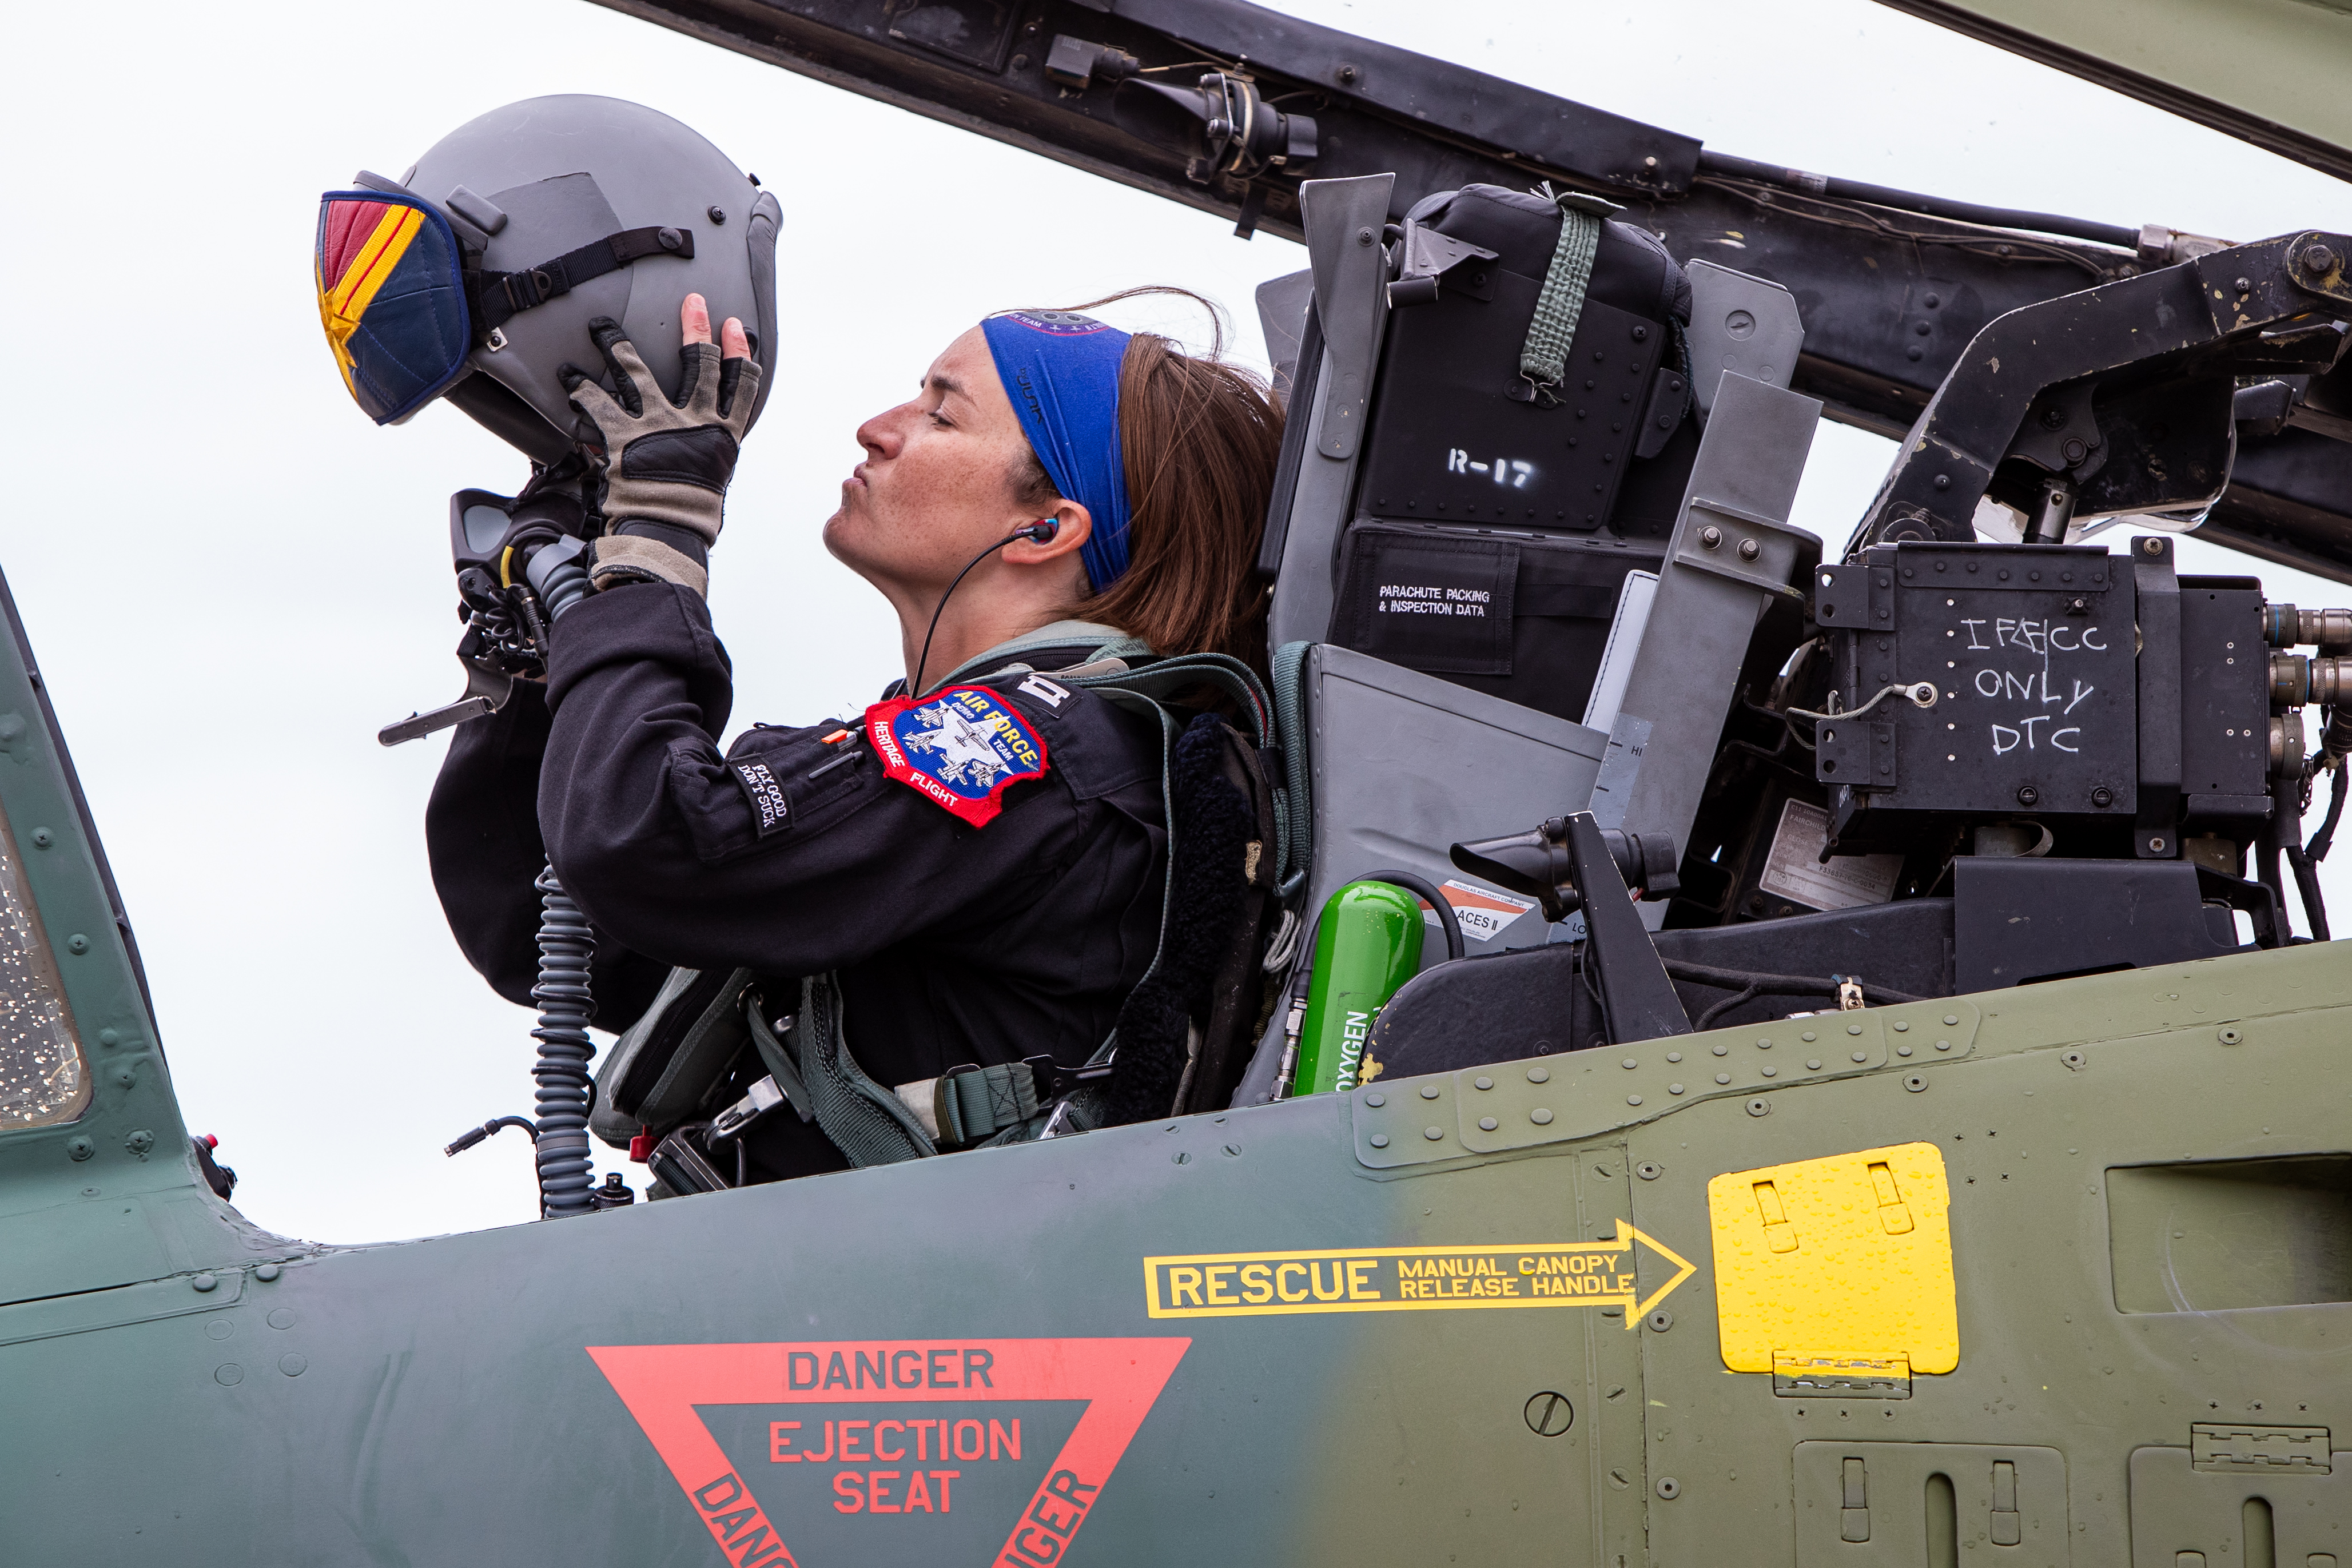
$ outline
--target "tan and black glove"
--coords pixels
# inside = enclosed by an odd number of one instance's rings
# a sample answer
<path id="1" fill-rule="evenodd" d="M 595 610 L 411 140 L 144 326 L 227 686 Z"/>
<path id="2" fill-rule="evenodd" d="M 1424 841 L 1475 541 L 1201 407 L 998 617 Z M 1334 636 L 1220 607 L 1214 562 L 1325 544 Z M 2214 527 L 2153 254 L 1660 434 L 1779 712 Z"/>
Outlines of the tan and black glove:
<path id="1" fill-rule="evenodd" d="M 761 371 L 755 361 L 742 356 L 724 358 L 718 344 L 687 344 L 682 351 L 681 389 L 676 399 L 662 396 L 656 381 L 616 321 L 600 316 L 590 322 L 590 334 L 607 363 L 616 391 L 608 395 L 587 373 L 567 363 L 558 370 L 573 406 L 599 428 L 606 447 L 604 506 L 608 533 L 596 542 L 592 580 L 599 590 L 624 581 L 664 580 L 707 593 L 707 552 L 722 529 L 724 495 L 756 403 Z"/>

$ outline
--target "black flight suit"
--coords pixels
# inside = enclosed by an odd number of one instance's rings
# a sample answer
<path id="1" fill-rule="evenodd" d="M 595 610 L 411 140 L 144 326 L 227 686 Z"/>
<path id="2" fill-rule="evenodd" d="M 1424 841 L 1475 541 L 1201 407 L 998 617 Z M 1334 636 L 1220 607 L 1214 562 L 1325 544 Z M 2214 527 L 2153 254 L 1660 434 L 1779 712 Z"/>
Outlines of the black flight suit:
<path id="1" fill-rule="evenodd" d="M 460 949 L 502 996 L 527 1005 L 536 971 L 537 876 L 544 855 L 598 931 L 595 1026 L 619 1031 L 643 1013 L 669 966 L 752 969 L 774 979 L 764 994 L 797 1000 L 797 977 L 838 971 L 848 1047 L 866 1073 L 885 1088 L 933 1077 L 962 1062 L 992 1065 L 1042 1053 L 1076 1066 L 1097 1047 L 1153 957 L 1160 930 L 1165 857 L 1160 737 L 1151 723 L 1075 688 L 1056 705 L 1018 689 L 1018 675 L 987 688 L 1045 742 L 1046 775 L 1010 786 L 996 819 L 976 828 L 884 771 L 859 718 L 743 733 L 723 759 L 716 742 L 732 707 L 730 666 L 698 595 L 667 584 L 628 584 L 593 595 L 567 613 L 555 637 L 546 691 L 521 684 L 504 711 L 458 728 L 427 808 L 427 839 L 435 883 Z M 819 1131 L 782 1108 L 746 1139 L 757 1179 L 841 1168 L 846 1162 Z M 763 830 L 751 784 L 733 764 L 763 762 L 785 801 Z M 1047 672 L 1086 661 L 1097 643 L 1022 651 L 1019 661 Z M 1006 662 L 984 657 L 966 667 L 984 675 Z"/>

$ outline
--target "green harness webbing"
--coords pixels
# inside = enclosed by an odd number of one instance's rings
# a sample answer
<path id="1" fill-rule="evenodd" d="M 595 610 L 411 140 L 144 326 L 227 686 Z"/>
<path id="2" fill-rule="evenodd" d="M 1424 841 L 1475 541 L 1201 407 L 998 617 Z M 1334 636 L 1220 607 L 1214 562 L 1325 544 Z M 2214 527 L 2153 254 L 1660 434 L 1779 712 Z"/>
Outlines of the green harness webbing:
<path id="1" fill-rule="evenodd" d="M 1085 644 L 1095 645 L 1088 665 L 1107 659 L 1125 660 L 1154 657 L 1148 644 L 1115 628 L 1095 623 L 1074 619 L 1051 623 L 1019 637 L 998 645 L 961 664 L 929 685 L 925 696 L 961 680 L 983 680 L 1009 673 L 1031 673 L 1035 668 L 1020 656 L 1040 648 L 1062 648 Z M 988 675 L 967 674 L 982 665 L 989 666 Z"/>
<path id="2" fill-rule="evenodd" d="M 1043 1110 L 1031 1068 L 1024 1061 L 954 1071 L 937 1080 L 935 1109 L 941 1144 L 959 1145 L 981 1142 L 1008 1129 L 1022 1127 Z"/>
<path id="3" fill-rule="evenodd" d="M 1565 361 L 1581 314 L 1599 244 L 1602 216 L 1563 204 L 1560 208 L 1561 225 L 1553 258 L 1541 288 L 1518 362 L 1519 372 L 1540 398 L 1548 398 L 1564 376 Z"/>
<path id="4" fill-rule="evenodd" d="M 814 1121 L 857 1167 L 904 1161 L 972 1142 L 1025 1122 L 1041 1110 L 1033 1071 L 1025 1061 L 961 1069 L 922 1086 L 936 1096 L 927 1104 L 909 1105 L 905 1095 L 887 1089 L 863 1072 L 846 1044 L 835 975 L 829 973 L 803 983 L 802 1006 L 787 1032 L 793 1039 L 814 1042 L 815 1059 L 794 1060 L 792 1052 L 770 1027 L 755 1000 L 745 1011 L 754 1046 L 782 1093 L 805 1121 Z M 926 1108 L 932 1112 L 936 1131 L 923 1121 Z"/>
<path id="5" fill-rule="evenodd" d="M 1276 887 L 1279 898 L 1286 904 L 1303 886 L 1311 852 L 1312 813 L 1309 761 L 1306 745 L 1307 663 L 1312 644 L 1302 641 L 1285 645 L 1275 651 L 1271 663 L 1278 735 L 1282 736 L 1286 796 L 1276 816 L 1284 839 L 1281 860 L 1282 877 Z"/>
<path id="6" fill-rule="evenodd" d="M 814 1121 L 856 1167 L 895 1163 L 938 1152 L 938 1149 L 910 1110 L 892 1091 L 877 1084 L 860 1068 L 845 1042 L 840 992 L 835 975 L 830 972 L 803 981 L 802 1004 L 793 1032 L 799 1052 L 800 1075 L 806 1087 Z"/>

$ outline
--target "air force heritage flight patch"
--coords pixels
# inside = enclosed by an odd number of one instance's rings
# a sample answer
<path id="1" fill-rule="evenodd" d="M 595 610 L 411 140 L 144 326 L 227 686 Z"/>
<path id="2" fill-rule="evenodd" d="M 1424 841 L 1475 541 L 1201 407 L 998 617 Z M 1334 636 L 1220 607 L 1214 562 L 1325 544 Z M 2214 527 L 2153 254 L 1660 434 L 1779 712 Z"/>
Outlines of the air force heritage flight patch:
<path id="1" fill-rule="evenodd" d="M 1002 812 L 1002 795 L 1012 784 L 1043 776 L 1048 769 L 1046 745 L 1027 721 L 984 687 L 950 688 L 920 701 L 902 697 L 877 704 L 866 710 L 866 727 L 888 778 L 901 782 L 975 827 L 984 826 Z"/>

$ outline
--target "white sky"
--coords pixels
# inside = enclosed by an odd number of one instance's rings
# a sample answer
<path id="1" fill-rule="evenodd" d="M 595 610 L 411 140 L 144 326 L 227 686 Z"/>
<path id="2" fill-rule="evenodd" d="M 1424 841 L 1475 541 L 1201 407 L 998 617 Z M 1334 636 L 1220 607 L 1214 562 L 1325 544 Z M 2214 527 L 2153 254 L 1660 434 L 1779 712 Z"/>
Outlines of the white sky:
<path id="1" fill-rule="evenodd" d="M 438 1146 L 487 1115 L 530 1110 L 528 1015 L 492 997 L 456 952 L 428 884 L 420 819 L 444 742 L 379 749 L 378 725 L 458 695 L 445 498 L 467 485 L 512 491 L 521 459 L 446 406 L 379 431 L 346 398 L 319 334 L 310 270 L 316 195 L 363 166 L 395 174 L 446 130 L 504 100 L 567 90 L 632 98 L 691 122 L 781 196 L 783 370 L 732 494 L 711 602 L 739 672 L 738 721 L 802 722 L 862 708 L 891 675 L 897 639 L 885 605 L 817 546 L 861 417 L 900 400 L 939 347 L 989 310 L 1078 300 L 1140 281 L 1184 283 L 1230 305 L 1245 357 L 1261 353 L 1250 294 L 1258 281 L 1304 265 L 1300 247 L 1122 188 L 574 0 L 410 0 L 395 26 L 322 32 L 317 8 L 281 1 L 226 6 L 115 5 L 100 37 L 74 6 L 16 7 L 0 81 L 0 203 L 11 236 L 0 257 L 15 370 L 0 382 L 11 502 L 0 515 L 0 550 L 142 942 L 178 1092 L 193 1131 L 217 1132 L 248 1215 L 286 1234 L 352 1242 L 514 1223 L 536 1212 L 526 1142 L 511 1132 L 451 1162 Z M 1965 199 L 2250 239 L 2299 226 L 2352 227 L 2345 184 L 1861 0 L 1653 0 L 1638 8 L 1545 0 L 1434 7 L 1406 0 L 1295 0 L 1281 8 L 1696 135 L 1730 153 Z M 1888 460 L 1882 439 L 1825 426 L 1800 500 L 1798 520 L 1842 542 Z M 2345 604 L 2352 590 L 2266 570 L 2273 598 Z M 2189 570 L 2245 569 L 2190 548 Z M 2329 879 L 2352 918 L 2352 865 Z"/>

